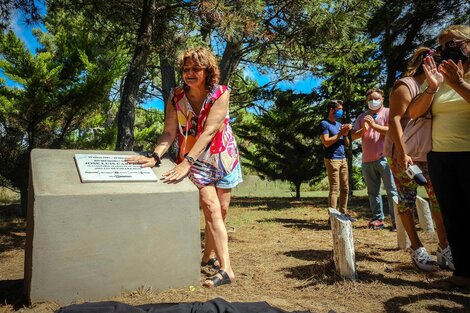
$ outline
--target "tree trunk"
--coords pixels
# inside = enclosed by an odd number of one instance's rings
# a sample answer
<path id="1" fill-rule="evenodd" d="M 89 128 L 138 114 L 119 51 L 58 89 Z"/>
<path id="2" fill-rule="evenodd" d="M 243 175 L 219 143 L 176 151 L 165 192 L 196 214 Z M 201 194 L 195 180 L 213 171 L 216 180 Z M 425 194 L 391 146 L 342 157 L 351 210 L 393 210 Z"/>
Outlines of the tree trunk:
<path id="1" fill-rule="evenodd" d="M 353 178 L 353 162 L 352 143 L 352 139 L 350 135 L 349 134 L 350 145 L 347 147 L 346 152 L 347 156 L 348 172 L 349 196 L 350 200 L 353 195 L 353 189 L 354 185 Z"/>
<path id="2" fill-rule="evenodd" d="M 175 87 L 176 85 L 176 81 L 175 70 L 173 66 L 169 63 L 166 57 L 163 53 L 160 53 L 160 65 L 161 69 L 162 87 L 162 95 L 164 103 L 164 114 L 166 114 L 166 106 L 171 89 Z"/>
<path id="3" fill-rule="evenodd" d="M 135 109 L 140 84 L 146 68 L 148 57 L 150 53 L 151 41 L 154 29 L 154 25 L 156 8 L 156 0 L 144 0 L 143 5 L 141 23 L 139 29 L 137 43 L 134 51 L 134 55 L 125 79 L 118 115 L 118 129 L 116 149 L 121 151 L 132 150 L 134 142 L 134 133 Z"/>
<path id="4" fill-rule="evenodd" d="M 334 208 L 329 208 L 329 213 L 333 238 L 333 255 L 335 267 L 337 271 L 343 278 L 355 280 L 357 275 L 356 268 L 354 243 L 352 225 L 350 221 L 342 214 Z"/>
<path id="5" fill-rule="evenodd" d="M 296 200 L 300 200 L 301 199 L 300 194 L 301 183 L 300 182 L 296 182 L 295 184 L 296 196 Z"/>
<path id="6" fill-rule="evenodd" d="M 220 84 L 227 85 L 229 84 L 231 77 L 235 71 L 242 57 L 241 52 L 242 48 L 242 44 L 241 40 L 234 40 L 229 42 L 228 41 L 224 51 L 222 59 L 220 63 L 220 78 L 219 80 Z"/>

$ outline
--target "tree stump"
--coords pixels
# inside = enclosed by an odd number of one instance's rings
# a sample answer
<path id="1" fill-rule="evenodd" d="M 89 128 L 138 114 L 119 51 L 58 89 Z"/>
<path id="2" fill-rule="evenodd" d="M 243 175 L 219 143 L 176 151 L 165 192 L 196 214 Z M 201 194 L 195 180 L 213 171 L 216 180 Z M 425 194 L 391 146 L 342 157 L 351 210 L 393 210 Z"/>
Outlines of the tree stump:
<path id="1" fill-rule="evenodd" d="M 422 229 L 429 233 L 434 233 L 435 231 L 434 225 L 430 208 L 428 201 L 419 196 L 418 195 L 416 201 L 416 205 L 418 216 L 419 222 Z"/>
<path id="2" fill-rule="evenodd" d="M 343 278 L 355 280 L 356 278 L 355 253 L 353 238 L 352 225 L 348 217 L 333 208 L 329 208 L 329 213 L 333 237 L 333 255 L 335 267 L 337 271 Z"/>
<path id="3" fill-rule="evenodd" d="M 395 216 L 395 220 L 397 232 L 397 237 L 398 247 L 403 250 L 409 248 L 411 245 L 410 241 L 403 225 L 401 219 L 401 217 L 398 211 L 398 198 L 394 197 L 393 200 L 393 204 Z"/>

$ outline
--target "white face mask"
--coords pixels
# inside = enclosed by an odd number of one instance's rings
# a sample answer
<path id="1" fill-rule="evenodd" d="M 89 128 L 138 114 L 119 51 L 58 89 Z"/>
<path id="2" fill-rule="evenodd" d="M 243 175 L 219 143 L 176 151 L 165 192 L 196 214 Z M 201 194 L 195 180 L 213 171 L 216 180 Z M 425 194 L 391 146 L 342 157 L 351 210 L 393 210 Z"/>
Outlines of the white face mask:
<path id="1" fill-rule="evenodd" d="M 378 110 L 382 105 L 382 101 L 379 99 L 372 99 L 374 100 L 369 100 L 367 103 L 370 110 Z"/>

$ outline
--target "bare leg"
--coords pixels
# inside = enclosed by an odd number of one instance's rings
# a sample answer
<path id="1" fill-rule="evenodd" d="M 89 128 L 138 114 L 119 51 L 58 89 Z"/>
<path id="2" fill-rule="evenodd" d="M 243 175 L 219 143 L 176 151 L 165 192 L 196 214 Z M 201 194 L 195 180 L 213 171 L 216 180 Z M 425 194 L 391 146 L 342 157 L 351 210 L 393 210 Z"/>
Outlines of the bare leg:
<path id="1" fill-rule="evenodd" d="M 208 229 L 207 221 L 206 219 L 205 228 L 205 242 L 204 253 L 202 258 L 202 262 L 207 263 L 208 260 L 216 256 L 214 248 L 214 241 L 212 237 L 211 233 Z M 225 223 L 228 213 L 228 211 L 231 199 L 231 189 L 222 189 L 216 188 L 218 198 L 220 202 L 221 208 L 222 217 Z"/>
<path id="2" fill-rule="evenodd" d="M 220 268 L 227 273 L 230 279 L 233 280 L 235 276 L 231 267 L 230 263 L 228 245 L 228 238 L 222 214 L 221 204 L 214 184 L 206 186 L 199 189 L 200 194 L 201 204 L 206 221 L 207 228 L 213 239 L 215 253 L 220 263 Z M 212 281 L 206 280 L 203 285 L 212 286 Z"/>

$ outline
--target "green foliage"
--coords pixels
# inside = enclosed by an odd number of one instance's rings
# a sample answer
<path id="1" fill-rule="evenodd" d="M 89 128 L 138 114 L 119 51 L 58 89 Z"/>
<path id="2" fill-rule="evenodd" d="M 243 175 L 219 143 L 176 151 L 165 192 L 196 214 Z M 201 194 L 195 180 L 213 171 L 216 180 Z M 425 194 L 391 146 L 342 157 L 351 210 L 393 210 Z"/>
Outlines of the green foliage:
<path id="1" fill-rule="evenodd" d="M 242 140 L 239 144 L 243 157 L 249 162 L 245 164 L 253 169 L 263 177 L 275 180 L 283 180 L 291 182 L 296 187 L 296 197 L 300 199 L 300 187 L 303 182 L 318 180 L 323 169 L 323 159 L 322 146 L 319 140 L 318 129 L 319 118 L 312 104 L 312 97 L 301 94 L 295 94 L 291 91 L 282 92 L 278 91 L 274 93 L 275 101 L 271 108 L 259 115 L 252 115 L 246 114 L 245 118 L 237 124 L 235 131 Z"/>
<path id="2" fill-rule="evenodd" d="M 319 74 L 325 78 L 321 86 L 320 91 L 324 98 L 329 99 L 342 99 L 344 102 L 343 106 L 345 113 L 345 120 L 350 121 L 365 109 L 365 95 L 367 90 L 372 87 L 377 86 L 380 67 L 380 62 L 372 58 L 377 52 L 377 45 L 366 37 L 358 36 L 352 39 L 348 42 L 332 47 L 331 53 L 324 55 L 323 62 L 319 70 Z"/>
<path id="3" fill-rule="evenodd" d="M 100 45 L 98 40 L 82 23 L 82 19 L 78 16 L 74 18 L 60 19 L 60 26 L 50 27 L 46 18 L 46 25 L 50 29 L 49 33 L 36 32 L 40 41 L 45 46 L 33 56 L 24 45 L 12 32 L 0 33 L 0 66 L 5 76 L 17 83 L 15 88 L 0 83 L 0 144 L 2 148 L 0 159 L 0 175 L 12 186 L 20 189 L 23 201 L 27 185 L 30 151 L 35 148 L 69 148 L 86 146 L 78 139 L 88 118 L 96 119 L 99 112 L 109 107 L 109 92 L 116 79 L 122 72 L 125 64 L 121 61 L 121 49 L 108 49 Z M 94 125 L 97 121 L 89 120 L 88 125 Z"/>
<path id="4" fill-rule="evenodd" d="M 360 166 L 353 166 L 352 169 L 352 186 L 353 190 L 362 190 L 366 188 L 366 186 L 365 182 L 363 178 L 362 170 Z"/>
<path id="5" fill-rule="evenodd" d="M 388 92 L 397 78 L 401 77 L 406 68 L 407 63 L 414 51 L 419 46 L 435 46 L 438 33 L 451 24 L 468 24 L 470 21 L 470 5 L 468 0 L 422 0 L 418 1 L 410 0 L 403 0 L 401 1 L 383 1 L 382 5 L 372 12 L 371 18 L 368 22 L 368 32 L 372 38 L 376 38 L 380 45 L 380 49 L 377 58 L 381 60 L 382 69 L 384 77 L 385 92 Z"/>
<path id="6" fill-rule="evenodd" d="M 135 139 L 134 150 L 139 151 L 151 151 L 155 148 L 156 141 L 163 132 L 164 124 L 164 115 L 163 111 L 155 109 L 139 109 L 136 114 L 135 133 Z"/>

